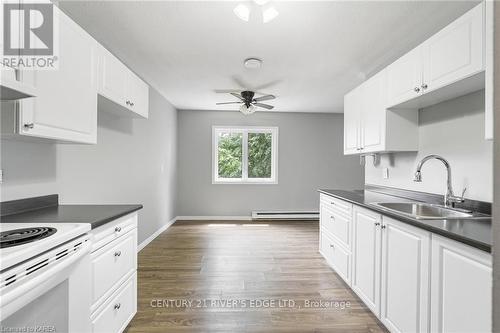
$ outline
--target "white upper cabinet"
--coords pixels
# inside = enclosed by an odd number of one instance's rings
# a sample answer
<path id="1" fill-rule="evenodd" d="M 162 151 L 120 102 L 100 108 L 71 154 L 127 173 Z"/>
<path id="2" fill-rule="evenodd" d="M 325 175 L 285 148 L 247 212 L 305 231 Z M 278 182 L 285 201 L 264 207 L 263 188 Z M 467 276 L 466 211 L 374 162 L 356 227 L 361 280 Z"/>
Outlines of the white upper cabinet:
<path id="1" fill-rule="evenodd" d="M 149 98 L 149 90 L 148 85 L 139 78 L 118 59 L 105 49 L 101 47 L 99 53 L 99 87 L 98 91 L 100 96 L 105 97 L 99 99 L 99 106 L 100 110 L 109 111 L 119 116 L 129 117 L 148 118 Z"/>
<path id="2" fill-rule="evenodd" d="M 395 151 L 418 151 L 418 113 L 411 110 L 386 110 L 387 98 L 387 70 L 382 70 L 345 96 L 344 101 L 344 155 Z"/>
<path id="3" fill-rule="evenodd" d="M 460 96 L 481 89 L 485 87 L 484 73 L 485 67 L 485 3 L 483 2 L 475 7 L 441 30 L 417 47 L 388 66 L 388 108 L 421 108 Z"/>
<path id="4" fill-rule="evenodd" d="M 125 105 L 126 93 L 126 86 L 128 70 L 126 66 L 110 53 L 109 51 L 100 46 L 99 51 L 99 94 L 122 105 Z"/>
<path id="5" fill-rule="evenodd" d="M 492 263 L 490 254 L 452 240 L 433 235 L 432 243 L 431 290 L 431 332 L 441 333 L 452 332 L 492 332 Z"/>
<path id="6" fill-rule="evenodd" d="M 344 154 L 354 154 L 359 153 L 360 141 L 360 130 L 361 94 L 362 90 L 360 86 L 345 95 L 344 100 Z"/>
<path id="7" fill-rule="evenodd" d="M 480 72 L 484 70 L 484 3 L 477 6 L 462 16 L 430 38 L 422 44 L 423 66 L 423 77 L 422 88 L 424 92 L 430 92 Z"/>
<path id="8" fill-rule="evenodd" d="M 18 112 L 17 133 L 23 135 L 44 138 L 65 142 L 88 143 L 96 143 L 97 123 L 97 99 L 95 42 L 84 30 L 58 9 L 55 5 L 53 10 L 58 11 L 60 25 L 59 34 L 59 43 L 58 68 L 54 70 L 25 71 L 26 76 L 30 75 L 37 92 L 37 97 L 22 100 L 18 102 Z"/>
<path id="9" fill-rule="evenodd" d="M 362 89 L 363 93 L 361 100 L 362 105 L 361 109 L 360 130 L 360 143 L 361 141 L 360 150 L 363 152 L 379 151 L 384 149 L 385 145 L 385 125 L 386 86 L 386 71 L 381 71 L 365 82 Z"/>
<path id="10" fill-rule="evenodd" d="M 7 63 L 2 61 L 0 64 L 0 100 L 4 101 L 11 100 L 16 100 L 35 96 L 36 90 L 30 82 L 25 80 L 24 73 L 19 70 L 19 68 L 15 68 Z M 20 40 L 20 25 L 17 29 L 12 29 L 9 31 L 13 40 Z M 2 37 L 4 33 L 3 29 L 5 24 L 1 23 L 0 26 L 0 34 Z M 4 47 L 2 38 L 0 41 L 0 48 L 3 54 Z M 0 8 L 0 17 L 4 18 L 3 9 L 3 4 Z"/>
<path id="11" fill-rule="evenodd" d="M 421 94 L 423 58 L 422 57 L 422 47 L 417 47 L 387 67 L 387 76 L 388 84 L 387 88 L 388 100 L 387 106 L 397 105 L 402 102 L 415 98 Z"/>
<path id="12" fill-rule="evenodd" d="M 485 4 L 485 139 L 490 140 L 494 138 L 494 97 L 494 23 L 494 8 L 497 4 L 493 1 L 486 1 Z"/>
<path id="13" fill-rule="evenodd" d="M 149 89 L 148 85 L 134 74 L 134 73 L 129 70 L 126 90 L 127 96 L 131 96 L 130 97 L 128 105 L 131 110 L 136 113 L 140 116 L 144 118 L 148 118 L 149 106 Z"/>

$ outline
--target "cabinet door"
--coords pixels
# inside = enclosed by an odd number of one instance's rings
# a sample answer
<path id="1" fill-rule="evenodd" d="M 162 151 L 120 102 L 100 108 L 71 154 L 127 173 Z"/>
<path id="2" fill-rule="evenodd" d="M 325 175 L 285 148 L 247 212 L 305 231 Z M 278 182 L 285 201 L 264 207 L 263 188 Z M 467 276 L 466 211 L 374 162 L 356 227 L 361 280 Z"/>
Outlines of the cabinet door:
<path id="1" fill-rule="evenodd" d="M 121 61 L 108 51 L 102 47 L 100 47 L 99 52 L 99 94 L 122 106 L 129 107 L 126 103 L 127 99 L 126 94 L 129 71 L 128 69 Z"/>
<path id="2" fill-rule="evenodd" d="M 33 73 L 37 94 L 36 98 L 27 99 L 20 102 L 20 111 L 19 134 L 33 136 L 73 142 L 96 143 L 97 121 L 97 104 L 95 43 L 86 32 L 64 14 L 59 12 L 60 27 L 59 36 L 59 54 L 58 68 L 54 70 L 39 70 Z M 55 6 L 53 10 L 59 10 Z"/>
<path id="3" fill-rule="evenodd" d="M 422 83 L 422 75 L 423 67 L 422 50 L 420 46 L 419 46 L 406 54 L 387 67 L 387 75 L 388 107 L 391 107 L 403 102 L 410 100 L 421 95 L 422 91 L 421 87 Z"/>
<path id="4" fill-rule="evenodd" d="M 381 300 L 381 320 L 391 332 L 428 332 L 429 328 L 428 322 L 429 298 L 429 278 L 430 266 L 429 257 L 431 236 L 429 232 L 389 218 L 383 217 L 382 246 Z"/>
<path id="5" fill-rule="evenodd" d="M 368 210 L 355 206 L 353 210 L 353 249 L 352 253 L 353 259 L 352 288 L 370 309 L 378 316 L 380 315 L 380 267 L 381 245 L 381 231 L 380 227 L 381 219 L 380 215 Z"/>
<path id="6" fill-rule="evenodd" d="M 423 49 L 424 69 L 423 82 L 427 87 L 424 92 L 431 91 L 472 75 L 481 71 L 484 69 L 484 38 L 483 34 L 484 24 L 483 16 L 484 8 L 484 2 L 462 16 L 426 41 L 422 45 Z"/>
<path id="7" fill-rule="evenodd" d="M 492 332 L 492 270 L 490 254 L 452 240 L 433 235 L 432 240 L 431 312 L 431 332 Z"/>
<path id="8" fill-rule="evenodd" d="M 385 148 L 385 124 L 387 83 L 386 78 L 387 70 L 382 70 L 363 84 L 361 119 L 361 148 L 363 153 L 368 152 L 383 151 Z"/>
<path id="9" fill-rule="evenodd" d="M 362 86 L 361 86 L 350 92 L 344 96 L 344 154 L 346 155 L 359 153 L 360 143 L 360 130 L 361 90 Z"/>
<path id="10" fill-rule="evenodd" d="M 129 69 L 126 91 L 126 103 L 128 108 L 139 116 L 144 118 L 148 118 L 149 98 L 149 89 L 147 84 L 138 77 L 131 71 Z"/>
<path id="11" fill-rule="evenodd" d="M 320 234 L 320 251 L 327 261 L 328 263 L 345 282 L 349 285 L 351 285 L 351 256 L 349 250 L 345 248 L 338 243 L 325 232 L 321 231 Z"/>
<path id="12" fill-rule="evenodd" d="M 494 24 L 495 18 L 494 11 L 494 7 L 498 5 L 491 1 L 486 1 L 484 5 L 485 7 L 485 139 L 489 140 L 493 140 L 494 136 L 494 62 L 495 64 L 494 57 Z"/>

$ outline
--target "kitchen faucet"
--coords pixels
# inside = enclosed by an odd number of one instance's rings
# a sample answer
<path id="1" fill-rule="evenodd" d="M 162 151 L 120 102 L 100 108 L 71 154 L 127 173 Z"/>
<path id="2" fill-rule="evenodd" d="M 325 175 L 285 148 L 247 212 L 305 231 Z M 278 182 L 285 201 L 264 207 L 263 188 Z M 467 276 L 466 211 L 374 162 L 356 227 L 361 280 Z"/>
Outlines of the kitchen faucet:
<path id="1" fill-rule="evenodd" d="M 421 168 L 425 162 L 431 159 L 436 159 L 442 162 L 445 166 L 447 170 L 447 191 L 444 197 L 444 202 L 445 206 L 449 207 L 453 207 L 454 203 L 464 202 L 464 196 L 466 189 L 465 187 L 463 191 L 461 197 L 455 196 L 452 188 L 451 177 L 451 169 L 450 165 L 448 161 L 442 157 L 438 155 L 428 155 L 421 160 L 417 166 L 414 179 L 415 182 L 422 182 Z"/>

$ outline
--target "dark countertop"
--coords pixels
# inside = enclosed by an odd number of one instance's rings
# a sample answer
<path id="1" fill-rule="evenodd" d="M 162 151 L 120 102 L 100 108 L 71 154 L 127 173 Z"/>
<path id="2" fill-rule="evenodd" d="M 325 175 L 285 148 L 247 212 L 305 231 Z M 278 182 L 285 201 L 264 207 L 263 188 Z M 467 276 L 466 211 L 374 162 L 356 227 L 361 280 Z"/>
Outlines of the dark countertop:
<path id="1" fill-rule="evenodd" d="M 136 211 L 142 209 L 143 205 L 56 205 L 4 216 L 1 217 L 1 223 L 90 223 L 92 230 L 111 221 Z"/>
<path id="2" fill-rule="evenodd" d="M 344 200 L 363 207 L 377 212 L 381 214 L 432 232 L 458 241 L 487 252 L 491 252 L 492 241 L 491 228 L 492 221 L 491 218 L 472 219 L 427 220 L 417 219 L 391 212 L 379 207 L 372 205 L 372 203 L 389 202 L 415 202 L 415 200 L 389 195 L 367 190 L 352 191 L 320 189 L 318 192 Z"/>

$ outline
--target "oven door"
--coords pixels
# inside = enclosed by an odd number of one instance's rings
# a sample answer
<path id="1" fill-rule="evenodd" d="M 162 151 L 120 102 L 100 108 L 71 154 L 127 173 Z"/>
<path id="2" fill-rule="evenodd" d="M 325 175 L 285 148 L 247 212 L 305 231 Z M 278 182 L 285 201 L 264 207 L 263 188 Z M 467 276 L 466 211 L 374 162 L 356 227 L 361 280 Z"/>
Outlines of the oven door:
<path id="1" fill-rule="evenodd" d="M 91 243 L 87 235 L 85 235 L 56 248 L 4 272 L 1 273 L 0 305 L 0 325 L 2 330 L 26 332 L 90 332 L 91 279 L 90 252 Z"/>

